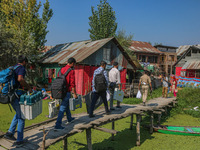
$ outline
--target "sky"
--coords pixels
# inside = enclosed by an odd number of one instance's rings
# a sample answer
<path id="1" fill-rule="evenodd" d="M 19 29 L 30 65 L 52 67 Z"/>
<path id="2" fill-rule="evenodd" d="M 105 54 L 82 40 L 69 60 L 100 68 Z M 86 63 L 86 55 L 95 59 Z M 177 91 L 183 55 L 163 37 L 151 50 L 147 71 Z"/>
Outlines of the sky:
<path id="1" fill-rule="evenodd" d="M 200 0 L 107 0 L 115 12 L 116 14 L 116 21 L 118 25 L 117 31 L 121 29 L 125 30 L 127 35 L 132 34 L 134 35 L 133 40 L 138 41 L 150 42 L 154 45 L 156 43 L 161 43 L 164 45 L 172 46 L 189 45 L 193 45 L 200 44 Z M 48 24 L 48 28 L 49 32 L 46 38 L 48 42 L 44 45 L 53 46 L 63 43 L 86 40 L 90 39 L 88 29 L 90 28 L 89 24 L 89 16 L 91 16 L 91 5 L 97 10 L 97 6 L 100 2 L 100 0 L 49 0 L 50 6 L 53 10 L 53 16 Z M 42 4 L 46 0 L 41 0 Z"/>

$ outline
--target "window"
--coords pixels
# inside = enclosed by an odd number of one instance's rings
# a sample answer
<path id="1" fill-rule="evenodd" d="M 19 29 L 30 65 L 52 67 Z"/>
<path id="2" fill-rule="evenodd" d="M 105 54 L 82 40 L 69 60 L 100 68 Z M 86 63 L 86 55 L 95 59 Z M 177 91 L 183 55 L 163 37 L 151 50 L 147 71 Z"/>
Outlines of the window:
<path id="1" fill-rule="evenodd" d="M 154 63 L 154 56 L 148 56 L 148 62 L 150 63 Z"/>
<path id="2" fill-rule="evenodd" d="M 197 53 L 197 50 L 194 50 L 193 48 L 192 53 Z"/>
<path id="3" fill-rule="evenodd" d="M 110 61 L 110 54 L 111 50 L 108 48 L 104 48 L 103 51 L 103 59 L 106 61 Z"/>
<path id="4" fill-rule="evenodd" d="M 181 76 L 185 76 L 184 77 L 186 76 L 186 71 L 181 71 Z"/>
<path id="5" fill-rule="evenodd" d="M 174 61 L 174 56 L 172 55 L 170 55 L 168 60 L 170 61 Z"/>
<path id="6" fill-rule="evenodd" d="M 142 56 L 142 62 L 146 62 L 146 56 Z"/>
<path id="7" fill-rule="evenodd" d="M 154 62 L 157 63 L 158 57 L 156 56 L 154 56 Z"/>

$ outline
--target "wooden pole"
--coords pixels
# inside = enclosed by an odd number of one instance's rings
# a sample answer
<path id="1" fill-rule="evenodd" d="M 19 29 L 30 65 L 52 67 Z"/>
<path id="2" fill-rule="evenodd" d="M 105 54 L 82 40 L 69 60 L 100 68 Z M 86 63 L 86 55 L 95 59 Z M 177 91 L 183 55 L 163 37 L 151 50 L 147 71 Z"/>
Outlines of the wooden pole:
<path id="1" fill-rule="evenodd" d="M 115 128 L 115 123 L 116 122 L 112 121 L 112 130 L 116 129 Z M 114 134 L 112 134 L 112 141 L 114 141 Z"/>
<path id="2" fill-rule="evenodd" d="M 130 129 L 131 131 L 133 128 L 133 114 L 131 114 L 131 118 Z"/>
<path id="3" fill-rule="evenodd" d="M 92 150 L 92 146 L 91 133 L 91 128 L 87 129 L 86 130 L 86 136 L 87 140 L 88 150 Z"/>
<path id="4" fill-rule="evenodd" d="M 154 133 L 153 132 L 153 121 L 154 119 L 153 112 L 150 112 L 150 134 Z"/>
<path id="5" fill-rule="evenodd" d="M 167 107 L 165 107 L 165 115 L 167 115 Z"/>
<path id="6" fill-rule="evenodd" d="M 139 146 L 140 146 L 140 127 L 141 115 L 137 114 L 137 125 L 136 129 L 137 137 L 136 145 Z"/>
<path id="7" fill-rule="evenodd" d="M 67 139 L 67 137 L 64 137 L 63 142 L 63 149 L 66 150 L 68 149 L 68 145 L 66 144 L 68 144 Z"/>
<path id="8" fill-rule="evenodd" d="M 42 145 L 42 149 L 45 150 L 45 143 L 46 137 L 49 132 L 49 130 L 46 134 L 45 132 L 45 128 L 43 126 L 43 138 Z"/>
<path id="9" fill-rule="evenodd" d="M 161 122 L 161 118 L 162 114 L 158 114 L 158 124 L 159 126 Z"/>

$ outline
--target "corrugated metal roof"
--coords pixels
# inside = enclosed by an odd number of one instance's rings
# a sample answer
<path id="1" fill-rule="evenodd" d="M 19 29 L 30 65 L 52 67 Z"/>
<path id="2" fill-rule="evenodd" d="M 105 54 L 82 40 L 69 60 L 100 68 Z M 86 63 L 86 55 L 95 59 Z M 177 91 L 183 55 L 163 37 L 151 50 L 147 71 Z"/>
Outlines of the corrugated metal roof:
<path id="1" fill-rule="evenodd" d="M 183 65 L 182 69 L 196 69 L 194 70 L 200 69 L 200 60 L 198 59 L 194 60 L 189 60 Z"/>
<path id="2" fill-rule="evenodd" d="M 134 51 L 135 52 L 151 53 L 162 54 L 162 52 L 158 50 L 158 49 L 154 47 L 150 44 L 147 42 L 136 41 L 132 41 L 131 43 L 131 47 L 130 45 L 129 49 Z"/>
<path id="3" fill-rule="evenodd" d="M 185 52 L 189 49 L 191 45 L 184 45 L 182 46 L 178 46 L 180 47 L 176 50 L 177 56 L 180 56 L 184 54 L 184 52 Z"/>
<path id="4" fill-rule="evenodd" d="M 67 60 L 71 57 L 74 57 L 78 63 L 82 61 L 98 50 L 110 41 L 113 40 L 119 48 L 122 53 L 129 63 L 135 68 L 140 65 L 136 65 L 135 62 L 131 61 L 130 57 L 128 55 L 118 42 L 114 37 L 110 38 L 107 38 L 99 40 L 94 41 L 88 40 L 86 41 L 74 42 L 62 44 L 57 45 L 47 52 L 46 53 L 41 61 L 41 63 L 48 64 L 54 63 L 63 64 L 67 64 Z"/>
<path id="5" fill-rule="evenodd" d="M 200 44 L 196 45 L 188 45 L 178 46 L 180 47 L 176 50 L 177 56 L 180 56 L 184 54 L 191 46 L 196 48 L 200 48 Z"/>
<path id="6" fill-rule="evenodd" d="M 42 63 L 53 63 L 66 64 L 68 59 L 71 57 L 74 57 L 78 63 L 79 62 L 80 62 L 89 56 L 104 45 L 105 44 L 113 38 L 107 38 L 105 39 L 94 41 L 88 40 L 86 41 L 74 42 L 62 44 L 56 46 L 52 49 L 48 51 L 45 55 L 44 59 L 43 59 Z"/>

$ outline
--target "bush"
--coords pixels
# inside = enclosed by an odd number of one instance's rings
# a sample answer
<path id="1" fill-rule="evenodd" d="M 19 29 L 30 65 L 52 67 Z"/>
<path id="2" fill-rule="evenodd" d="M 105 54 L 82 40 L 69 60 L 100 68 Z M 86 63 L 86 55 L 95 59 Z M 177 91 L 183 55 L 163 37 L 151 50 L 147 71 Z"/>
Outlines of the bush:
<path id="1" fill-rule="evenodd" d="M 195 89 L 191 88 L 184 88 L 181 90 L 179 90 L 177 94 L 178 106 L 173 110 L 175 114 L 180 113 L 185 113 L 191 115 L 195 117 L 200 117 L 200 110 L 195 111 L 193 108 L 197 106 L 200 108 L 200 89 L 198 88 Z"/>

